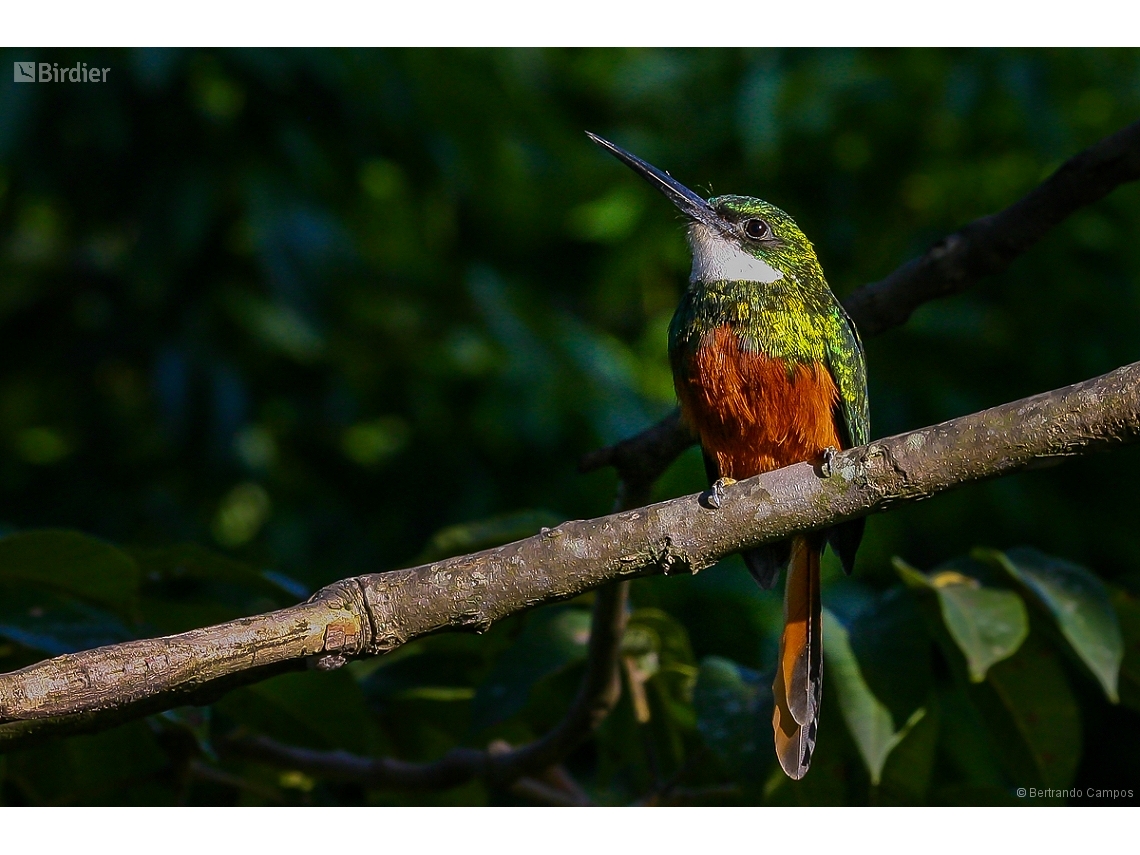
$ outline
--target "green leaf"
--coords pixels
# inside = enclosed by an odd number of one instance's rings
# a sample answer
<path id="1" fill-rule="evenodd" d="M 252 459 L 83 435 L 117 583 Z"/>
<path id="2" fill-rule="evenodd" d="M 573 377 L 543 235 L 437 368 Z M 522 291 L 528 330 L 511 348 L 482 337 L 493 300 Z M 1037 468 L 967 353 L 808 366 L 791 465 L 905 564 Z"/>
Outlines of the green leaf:
<path id="1" fill-rule="evenodd" d="M 774 760 L 770 720 L 773 700 L 770 688 L 760 674 L 723 657 L 711 656 L 701 660 L 693 693 L 697 729 L 706 745 L 735 778 L 762 785 Z"/>
<path id="2" fill-rule="evenodd" d="M 305 595 L 298 590 L 296 581 L 272 572 L 260 572 L 249 565 L 225 556 L 193 543 L 184 543 L 166 547 L 131 549 L 130 553 L 148 582 L 153 584 L 165 582 L 184 583 L 190 580 L 218 582 L 238 586 L 257 596 L 295 597 Z"/>
<path id="3" fill-rule="evenodd" d="M 1118 683 L 1124 648 L 1120 624 L 1112 605 L 1108 590 L 1100 579 L 1083 567 L 1026 547 L 1003 552 L 992 550 L 976 550 L 975 555 L 1002 568 L 1034 595 L 1054 618 L 1062 634 L 1077 655 L 1097 679 L 1112 702 L 1119 702 Z"/>
<path id="4" fill-rule="evenodd" d="M 979 682 L 975 663 L 969 661 L 968 640 L 987 633 L 955 633 L 945 606 L 944 590 L 963 589 L 1016 595 L 1012 593 L 981 587 L 977 579 L 995 571 L 967 557 L 949 563 L 927 576 L 895 558 L 895 568 L 908 586 L 939 597 L 928 600 L 932 634 L 943 648 L 955 676 L 984 728 L 986 745 L 967 735 L 961 723 L 972 717 L 953 711 L 949 698 L 944 715 L 947 745 L 957 740 L 958 756 L 965 758 L 964 742 L 971 742 L 979 755 L 963 762 L 980 769 L 979 761 L 994 756 L 1014 786 L 1064 787 L 1073 779 L 1080 753 L 1081 731 L 1076 701 L 1054 650 L 1026 629 L 1021 632 L 993 633 L 1008 646 L 1020 635 L 1015 651 L 989 664 Z M 965 622 L 973 619 L 969 609 L 961 608 L 950 615 Z M 1016 614 L 1016 610 L 998 604 L 997 616 Z M 992 613 L 980 622 L 991 625 L 998 621 Z M 1029 623 L 1021 602 L 1021 622 Z M 977 780 L 976 784 L 990 784 L 991 780 Z"/>
<path id="5" fill-rule="evenodd" d="M 0 584 L 0 637 L 36 651 L 52 656 L 75 652 L 129 640 L 136 636 L 112 613 L 37 585 Z"/>
<path id="6" fill-rule="evenodd" d="M 867 688 L 874 697 L 890 714 L 893 727 L 903 726 L 896 743 L 888 752 L 871 799 L 874 804 L 921 804 L 925 802 L 933 771 L 940 728 L 940 715 L 932 691 L 930 636 L 915 598 L 903 585 L 897 585 L 879 594 L 871 594 L 844 620 L 851 650 Z M 824 674 L 830 687 L 835 681 L 835 671 L 827 663 Z"/>
<path id="7" fill-rule="evenodd" d="M 285 742 L 323 749 L 343 749 L 359 753 L 370 753 L 376 749 L 378 737 L 359 685 L 345 669 L 329 672 L 309 671 L 286 674 L 231 692 L 215 704 L 215 708 L 239 723 Z"/>
<path id="8" fill-rule="evenodd" d="M 471 726 L 477 732 L 517 714 L 525 706 L 533 685 L 542 678 L 585 658 L 590 629 L 590 612 L 576 607 L 541 608 L 529 616 L 526 624 L 513 645 L 503 653 L 484 682 L 477 687 L 471 710 Z"/>
<path id="9" fill-rule="evenodd" d="M 836 687 L 841 711 L 874 785 L 879 784 L 883 767 L 890 753 L 925 715 L 925 708 L 918 708 L 902 728 L 896 731 L 891 713 L 873 694 L 864 679 L 851 648 L 847 630 L 829 611 L 824 610 L 824 653 L 828 671 Z"/>
<path id="10" fill-rule="evenodd" d="M 921 717 L 907 723 L 907 731 L 889 754 L 883 768 L 879 785 L 873 795 L 873 803 L 883 805 L 917 805 L 926 803 L 939 752 L 939 743 L 942 732 L 942 714 L 933 691 L 927 697 L 924 705 L 913 714 L 912 719 L 924 711 Z"/>
<path id="11" fill-rule="evenodd" d="M 1071 785 L 1080 758 L 1082 739 L 1078 706 L 1055 650 L 1035 635 L 1030 635 L 1015 655 L 993 666 L 988 673 L 984 684 L 968 684 L 967 693 L 979 710 L 992 738 L 991 747 L 1016 786 L 1029 786 L 1035 783 L 1048 787 L 1063 788 Z"/>
<path id="12" fill-rule="evenodd" d="M 1140 599 L 1125 591 L 1117 589 L 1113 593 L 1113 603 L 1121 625 L 1124 651 L 1121 669 L 1120 696 L 1123 704 L 1135 710 L 1140 710 Z"/>
<path id="13" fill-rule="evenodd" d="M 956 584 L 938 587 L 942 611 L 947 626 L 959 647 L 966 655 L 972 680 L 979 682 L 984 679 L 990 667 L 1014 654 L 1028 635 L 1028 617 L 1023 601 L 1013 592 Z"/>
<path id="14" fill-rule="evenodd" d="M 1014 654 L 1025 640 L 1029 631 L 1028 614 L 1023 600 L 1014 592 L 982 586 L 977 579 L 956 569 L 962 563 L 944 565 L 927 576 L 897 557 L 892 561 L 903 582 L 912 587 L 932 591 L 937 597 L 943 621 L 952 638 L 966 658 L 971 680 L 978 683 L 984 680 L 990 667 Z"/>
<path id="15" fill-rule="evenodd" d="M 895 722 L 905 721 L 920 707 L 927 705 L 931 684 L 931 661 L 930 638 L 920 610 L 907 589 L 899 584 L 868 601 L 846 621 L 851 648 L 859 665 L 860 671 L 870 690 L 889 710 Z"/>
<path id="16" fill-rule="evenodd" d="M 129 614 L 135 605 L 140 577 L 139 570 L 130 556 L 109 544 L 74 531 L 56 530 L 42 530 L 14 534 L 0 539 L 0 582 L 7 581 L 25 583 L 31 582 L 108 607 L 121 614 Z"/>
<path id="17" fill-rule="evenodd" d="M 1000 787 L 1006 784 L 1002 769 L 991 743 L 991 737 L 979 710 L 967 694 L 968 682 L 963 680 L 942 682 L 935 687 L 935 696 L 941 719 L 940 751 L 946 761 L 953 778 L 962 780 L 966 785 L 984 787 Z"/>
<path id="18" fill-rule="evenodd" d="M 987 758 L 995 757 L 1005 776 L 1002 783 L 1023 787 L 1034 785 L 1062 788 L 1073 780 L 1081 750 L 1081 724 L 1074 697 L 1055 651 L 1035 635 L 1022 633 L 1016 651 L 988 667 L 979 683 L 960 636 L 955 635 L 946 615 L 943 597 L 937 597 L 939 608 L 934 610 L 935 597 L 930 597 L 931 632 L 943 649 L 961 689 L 975 715 L 968 715 L 954 706 L 954 697 L 942 698 L 944 741 L 949 756 L 959 758 L 962 769 L 978 769 Z M 1013 594 L 990 588 L 971 588 L 979 581 L 962 570 L 985 577 L 991 570 L 970 559 L 959 559 L 926 577 L 896 558 L 894 565 L 907 584 L 929 594 L 947 588 L 965 587 L 980 591 Z M 970 783 L 993 785 L 992 773 Z M 981 723 L 973 732 L 971 722 Z"/>

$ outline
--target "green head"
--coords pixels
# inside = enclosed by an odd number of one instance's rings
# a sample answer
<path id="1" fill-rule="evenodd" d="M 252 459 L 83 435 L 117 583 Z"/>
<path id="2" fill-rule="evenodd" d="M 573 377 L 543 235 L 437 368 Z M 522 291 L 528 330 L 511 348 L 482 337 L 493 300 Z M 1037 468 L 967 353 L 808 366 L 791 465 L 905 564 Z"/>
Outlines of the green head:
<path id="1" fill-rule="evenodd" d="M 744 196 L 726 195 L 705 200 L 664 172 L 603 138 L 587 132 L 591 140 L 606 149 L 657 188 L 689 219 L 689 240 L 693 257 L 692 282 L 736 281 L 768 284 L 789 277 L 803 285 L 823 281 L 822 273 L 812 244 L 788 214 L 763 200 Z"/>

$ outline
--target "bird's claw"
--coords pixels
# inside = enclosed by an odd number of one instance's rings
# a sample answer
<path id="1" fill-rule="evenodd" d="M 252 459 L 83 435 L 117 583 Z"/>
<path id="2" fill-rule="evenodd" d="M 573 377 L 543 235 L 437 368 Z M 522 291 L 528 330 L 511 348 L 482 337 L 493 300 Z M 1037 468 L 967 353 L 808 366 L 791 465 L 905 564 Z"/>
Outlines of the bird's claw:
<path id="1" fill-rule="evenodd" d="M 823 456 L 822 471 L 825 477 L 830 477 L 833 473 L 833 462 L 839 451 L 833 446 L 829 446 L 823 450 Z"/>
<path id="2" fill-rule="evenodd" d="M 724 498 L 724 488 L 736 483 L 735 479 L 729 478 L 718 478 L 711 487 L 708 498 L 708 503 L 711 508 L 716 509 L 720 509 Z"/>

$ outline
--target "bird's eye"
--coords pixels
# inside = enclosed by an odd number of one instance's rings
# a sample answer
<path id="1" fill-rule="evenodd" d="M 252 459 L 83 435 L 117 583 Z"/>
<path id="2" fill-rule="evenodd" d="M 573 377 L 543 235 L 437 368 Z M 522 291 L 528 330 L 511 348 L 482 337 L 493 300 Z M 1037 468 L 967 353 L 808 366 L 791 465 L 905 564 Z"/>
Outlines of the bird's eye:
<path id="1" fill-rule="evenodd" d="M 754 240 L 759 240 L 769 235 L 770 228 L 766 222 L 760 219 L 753 218 L 746 220 L 743 224 L 743 229 L 746 236 Z"/>

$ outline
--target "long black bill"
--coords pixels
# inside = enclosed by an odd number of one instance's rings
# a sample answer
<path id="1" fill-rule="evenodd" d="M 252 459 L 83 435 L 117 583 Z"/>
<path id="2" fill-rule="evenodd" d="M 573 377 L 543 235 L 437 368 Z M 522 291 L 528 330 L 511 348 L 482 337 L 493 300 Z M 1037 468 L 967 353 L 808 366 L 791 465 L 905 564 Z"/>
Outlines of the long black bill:
<path id="1" fill-rule="evenodd" d="M 666 173 L 602 137 L 587 131 L 587 136 L 594 142 L 608 151 L 660 190 L 687 217 L 714 227 L 718 225 L 719 218 L 705 200 Z"/>

